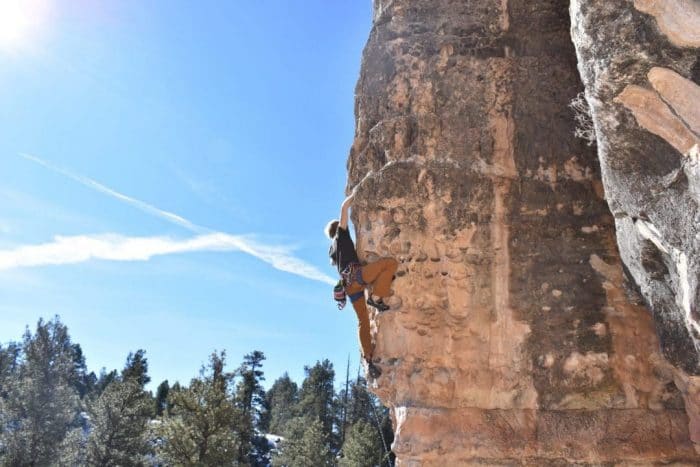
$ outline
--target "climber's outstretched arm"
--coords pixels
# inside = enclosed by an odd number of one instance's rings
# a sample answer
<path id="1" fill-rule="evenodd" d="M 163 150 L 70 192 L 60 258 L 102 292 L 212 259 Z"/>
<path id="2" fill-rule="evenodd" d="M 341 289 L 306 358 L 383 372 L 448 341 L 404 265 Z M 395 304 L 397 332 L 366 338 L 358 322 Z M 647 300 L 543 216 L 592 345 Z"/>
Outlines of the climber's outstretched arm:
<path id="1" fill-rule="evenodd" d="M 341 206 L 341 211 L 339 223 L 339 227 L 345 230 L 349 229 L 348 228 L 348 212 L 356 193 L 357 185 L 351 193 L 343 202 Z"/>

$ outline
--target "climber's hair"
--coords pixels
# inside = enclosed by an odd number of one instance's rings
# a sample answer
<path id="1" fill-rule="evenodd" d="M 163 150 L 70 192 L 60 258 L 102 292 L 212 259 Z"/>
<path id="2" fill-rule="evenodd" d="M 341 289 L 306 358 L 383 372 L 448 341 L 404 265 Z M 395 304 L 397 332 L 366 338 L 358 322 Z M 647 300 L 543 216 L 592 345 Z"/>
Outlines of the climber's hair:
<path id="1" fill-rule="evenodd" d="M 339 220 L 335 219 L 333 220 L 332 220 L 327 224 L 325 228 L 325 232 L 329 239 L 333 239 L 335 237 L 339 223 Z"/>

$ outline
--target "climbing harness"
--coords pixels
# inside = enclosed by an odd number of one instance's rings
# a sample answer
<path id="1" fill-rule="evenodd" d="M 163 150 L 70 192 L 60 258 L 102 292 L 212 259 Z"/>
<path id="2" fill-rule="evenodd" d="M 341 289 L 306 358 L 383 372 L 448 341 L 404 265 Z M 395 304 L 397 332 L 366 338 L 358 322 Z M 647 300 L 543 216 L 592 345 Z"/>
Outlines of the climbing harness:
<path id="1" fill-rule="evenodd" d="M 348 297 L 352 304 L 364 296 L 364 286 L 369 285 L 362 279 L 362 266 L 358 263 L 350 263 L 341 273 L 341 278 L 334 287 L 333 295 L 339 310 L 341 310 L 345 307 Z M 346 290 L 354 281 L 363 286 L 363 289 L 355 293 L 347 294 Z"/>
<path id="2" fill-rule="evenodd" d="M 348 265 L 341 273 L 342 281 L 346 288 L 350 286 L 353 282 L 357 282 L 363 286 L 369 285 L 362 279 L 362 268 L 359 263 L 353 262 Z"/>
<path id="3" fill-rule="evenodd" d="M 364 288 L 356 293 L 348 294 L 347 295 L 346 290 L 353 282 L 357 282 L 364 287 L 368 284 L 362 279 L 361 265 L 358 263 L 351 263 L 342 271 L 341 276 L 342 277 L 334 287 L 333 295 L 339 310 L 341 310 L 345 307 L 348 297 L 352 304 L 364 296 Z"/>

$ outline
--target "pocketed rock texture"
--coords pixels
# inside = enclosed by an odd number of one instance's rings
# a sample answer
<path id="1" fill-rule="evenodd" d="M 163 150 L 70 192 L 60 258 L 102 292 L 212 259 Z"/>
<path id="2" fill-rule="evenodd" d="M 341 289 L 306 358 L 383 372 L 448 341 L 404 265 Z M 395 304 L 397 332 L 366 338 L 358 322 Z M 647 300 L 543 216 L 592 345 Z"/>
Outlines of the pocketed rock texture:
<path id="1" fill-rule="evenodd" d="M 652 312 L 665 357 L 676 367 L 675 378 L 684 395 L 691 422 L 691 437 L 700 445 L 700 0 L 573 0 L 571 4 L 572 38 L 577 50 L 579 65 L 596 130 L 603 181 L 609 206 L 615 218 L 618 244 L 623 262 Z"/>
<path id="2" fill-rule="evenodd" d="M 690 379 L 682 380 L 661 353 L 652 318 L 624 277 L 615 239 L 615 224 L 605 202 L 595 151 L 574 137 L 574 119 L 567 103 L 582 90 L 569 31 L 568 2 L 560 0 L 375 0 L 374 25 L 364 53 L 356 100 L 356 134 L 348 163 L 350 187 L 360 185 L 353 212 L 359 256 L 364 260 L 391 255 L 401 262 L 388 312 L 372 316 L 375 353 L 383 372 L 372 388 L 392 410 L 396 437 L 393 447 L 400 465 L 648 465 L 675 462 L 679 465 L 698 465 L 700 459 L 691 440 L 684 396 L 694 390 Z"/>

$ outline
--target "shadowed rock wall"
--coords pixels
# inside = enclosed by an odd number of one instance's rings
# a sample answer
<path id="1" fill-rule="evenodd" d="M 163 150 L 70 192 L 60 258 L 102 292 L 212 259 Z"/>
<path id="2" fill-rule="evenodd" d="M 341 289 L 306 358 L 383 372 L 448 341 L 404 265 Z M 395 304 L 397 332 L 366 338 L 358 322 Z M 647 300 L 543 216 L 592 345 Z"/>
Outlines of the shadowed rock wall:
<path id="1" fill-rule="evenodd" d="M 691 420 L 691 437 L 700 445 L 700 85 L 700 2 L 696 0 L 613 0 L 609 1 L 575 0 L 571 2 L 572 36 L 579 59 L 579 66 L 596 129 L 604 185 L 617 230 L 617 239 L 623 261 L 653 314 L 665 357 L 676 367 L 675 378 L 684 395 Z"/>
<path id="2" fill-rule="evenodd" d="M 383 374 L 372 388 L 392 410 L 396 434 L 394 449 L 402 465 L 561 465 L 576 463 L 680 461 L 691 465 L 700 459 L 692 447 L 682 394 L 673 383 L 675 369 L 661 356 L 651 317 L 645 308 L 628 299 L 614 233 L 614 221 L 605 202 L 595 151 L 573 137 L 575 122 L 567 104 L 582 89 L 569 33 L 568 2 L 557 0 L 392 0 L 375 0 L 374 26 L 364 52 L 356 100 L 356 134 L 348 163 L 350 187 L 361 184 L 353 213 L 359 254 L 365 260 L 390 254 L 400 260 L 391 311 L 373 318 L 373 332 Z"/>

